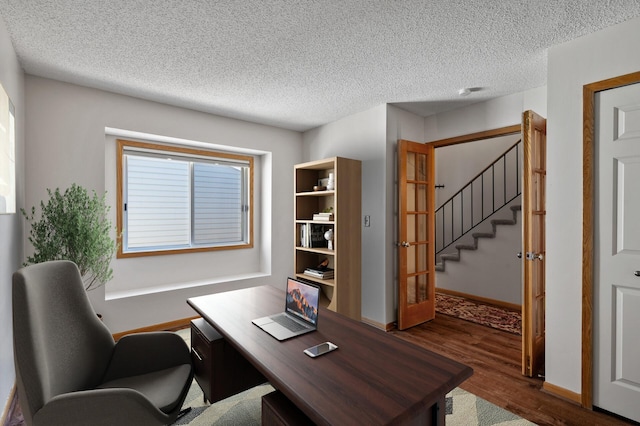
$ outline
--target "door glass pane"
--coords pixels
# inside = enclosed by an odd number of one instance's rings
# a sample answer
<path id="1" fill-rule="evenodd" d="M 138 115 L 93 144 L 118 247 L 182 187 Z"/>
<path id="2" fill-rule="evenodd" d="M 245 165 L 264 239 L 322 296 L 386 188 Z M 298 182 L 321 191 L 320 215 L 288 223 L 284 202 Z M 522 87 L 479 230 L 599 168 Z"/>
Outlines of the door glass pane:
<path id="1" fill-rule="evenodd" d="M 426 155 L 424 154 L 419 154 L 416 159 L 417 161 L 415 175 L 415 179 L 419 181 L 425 181 L 426 179 L 426 169 L 427 165 L 426 160 Z"/>
<path id="2" fill-rule="evenodd" d="M 408 212 L 412 212 L 416 210 L 416 185 L 414 184 L 408 183 L 406 192 L 407 192 L 406 208 Z"/>
<path id="3" fill-rule="evenodd" d="M 410 242 L 416 242 L 416 229 L 417 225 L 416 222 L 416 215 L 411 214 L 406 215 L 407 231 L 407 241 Z"/>
<path id="4" fill-rule="evenodd" d="M 427 275 L 425 274 L 424 274 L 416 276 L 417 280 L 418 292 L 417 296 L 419 302 L 423 302 L 427 300 L 428 299 L 427 282 Z"/>
<path id="5" fill-rule="evenodd" d="M 409 305 L 416 304 L 426 301 L 428 299 L 427 282 L 427 275 L 422 274 L 420 275 L 412 276 L 408 277 L 407 282 L 407 300 Z"/>
<path id="6" fill-rule="evenodd" d="M 412 245 L 406 248 L 407 262 L 407 274 L 412 274 L 416 272 L 416 246 Z"/>
<path id="7" fill-rule="evenodd" d="M 416 216 L 417 226 L 417 240 L 423 242 L 428 240 L 428 233 L 427 214 L 421 214 Z"/>
<path id="8" fill-rule="evenodd" d="M 415 153 L 409 152 L 408 154 L 407 152 L 406 169 L 406 176 L 407 180 L 415 180 L 415 163 L 416 165 Z"/>
<path id="9" fill-rule="evenodd" d="M 416 185 L 416 192 L 417 190 L 416 196 L 417 200 L 416 202 L 417 206 L 417 210 L 421 211 L 425 211 L 427 207 L 427 186 L 424 184 L 418 184 L 420 185 Z"/>
<path id="10" fill-rule="evenodd" d="M 427 251 L 428 245 L 424 244 L 420 244 L 416 246 L 417 252 L 417 257 L 416 261 L 417 265 L 417 272 L 423 272 L 427 270 Z"/>
<path id="11" fill-rule="evenodd" d="M 416 290 L 416 277 L 407 277 L 407 299 L 408 305 L 411 305 L 417 303 L 416 293 L 415 288 Z"/>

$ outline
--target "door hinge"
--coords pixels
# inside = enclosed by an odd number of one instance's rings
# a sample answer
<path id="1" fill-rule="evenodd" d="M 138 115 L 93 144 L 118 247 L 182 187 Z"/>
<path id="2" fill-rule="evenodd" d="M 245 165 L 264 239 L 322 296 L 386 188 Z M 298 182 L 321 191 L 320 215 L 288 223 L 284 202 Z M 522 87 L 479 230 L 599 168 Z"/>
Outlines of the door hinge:
<path id="1" fill-rule="evenodd" d="M 525 362 L 525 366 L 527 374 L 528 375 L 530 376 L 531 374 L 531 358 L 530 356 L 526 356 Z"/>

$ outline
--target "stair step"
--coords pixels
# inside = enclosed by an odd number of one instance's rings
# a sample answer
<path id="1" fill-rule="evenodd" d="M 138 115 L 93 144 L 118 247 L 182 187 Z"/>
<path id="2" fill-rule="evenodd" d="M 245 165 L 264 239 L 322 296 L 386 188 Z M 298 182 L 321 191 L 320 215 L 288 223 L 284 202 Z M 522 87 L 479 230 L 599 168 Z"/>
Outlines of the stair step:
<path id="1" fill-rule="evenodd" d="M 477 246 L 476 245 L 468 244 L 460 244 L 455 246 L 455 248 L 459 250 L 477 250 Z"/>
<path id="2" fill-rule="evenodd" d="M 473 233 L 472 236 L 474 238 L 493 238 L 496 236 L 492 233 Z"/>
<path id="3" fill-rule="evenodd" d="M 441 260 L 454 261 L 459 261 L 460 259 L 460 257 L 458 253 L 450 253 L 448 254 L 443 254 L 440 256 Z"/>
<path id="4" fill-rule="evenodd" d="M 458 253 L 449 253 L 440 255 L 440 262 L 435 264 L 435 271 L 444 272 L 445 270 L 446 261 L 454 261 L 459 262 L 461 258 L 461 250 L 478 250 L 478 238 L 496 238 L 496 229 L 497 225 L 517 225 L 517 212 L 521 210 L 521 205 L 513 205 L 509 207 L 513 214 L 513 219 L 494 219 L 490 221 L 494 232 L 484 232 L 472 233 L 471 235 L 474 240 L 474 244 L 459 244 L 454 246 Z"/>
<path id="5" fill-rule="evenodd" d="M 491 220 L 491 224 L 494 225 L 515 225 L 516 223 L 516 221 L 515 220 L 505 219 L 493 219 L 495 220 Z"/>

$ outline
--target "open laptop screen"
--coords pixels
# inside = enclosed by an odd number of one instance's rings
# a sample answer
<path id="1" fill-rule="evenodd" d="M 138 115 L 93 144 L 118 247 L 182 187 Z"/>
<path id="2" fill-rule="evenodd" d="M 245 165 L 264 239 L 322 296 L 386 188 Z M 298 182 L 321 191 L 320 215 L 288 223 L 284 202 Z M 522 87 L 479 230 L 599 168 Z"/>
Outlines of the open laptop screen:
<path id="1" fill-rule="evenodd" d="M 285 310 L 288 313 L 296 316 L 317 326 L 318 314 L 318 307 L 320 291 L 319 287 L 290 278 L 287 279 L 287 289 Z"/>

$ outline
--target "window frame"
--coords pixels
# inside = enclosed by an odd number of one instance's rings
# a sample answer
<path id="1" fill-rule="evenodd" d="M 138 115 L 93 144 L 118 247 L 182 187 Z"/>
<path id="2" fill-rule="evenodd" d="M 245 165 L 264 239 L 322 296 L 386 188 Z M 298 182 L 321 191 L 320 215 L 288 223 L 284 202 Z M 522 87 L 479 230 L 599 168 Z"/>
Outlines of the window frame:
<path id="1" fill-rule="evenodd" d="M 123 258 L 204 252 L 253 248 L 254 242 L 254 156 L 180 146 L 120 139 L 116 139 L 116 183 L 117 187 L 116 196 L 116 232 L 118 247 L 116 258 Z M 230 244 L 226 245 L 186 247 L 148 250 L 124 251 L 123 244 L 125 214 L 124 209 L 124 183 L 125 175 L 123 167 L 125 166 L 124 156 L 126 150 L 145 152 L 164 153 L 171 155 L 179 155 L 197 161 L 197 157 L 224 160 L 248 162 L 249 175 L 248 180 L 248 200 L 247 221 L 248 227 L 247 234 L 248 242 L 240 244 Z M 193 227 L 193 217 L 190 221 Z"/>

